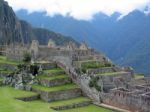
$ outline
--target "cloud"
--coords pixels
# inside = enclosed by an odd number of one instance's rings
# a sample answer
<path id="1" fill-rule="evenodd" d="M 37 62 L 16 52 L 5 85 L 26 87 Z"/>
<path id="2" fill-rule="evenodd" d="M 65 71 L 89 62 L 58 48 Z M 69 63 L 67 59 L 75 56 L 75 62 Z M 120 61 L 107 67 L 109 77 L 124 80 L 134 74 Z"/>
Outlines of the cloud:
<path id="1" fill-rule="evenodd" d="M 144 10 L 147 5 L 150 4 L 150 0 L 5 0 L 12 6 L 15 11 L 22 9 L 27 9 L 29 13 L 31 13 L 37 11 L 46 11 L 48 16 L 53 16 L 57 14 L 60 14 L 64 16 L 69 15 L 75 18 L 75 19 L 84 20 L 88 20 L 92 19 L 93 15 L 94 15 L 99 12 L 102 12 L 110 16 L 112 14 L 115 12 L 119 12 L 123 15 L 127 15 L 130 12 L 136 9 L 139 10 Z"/>

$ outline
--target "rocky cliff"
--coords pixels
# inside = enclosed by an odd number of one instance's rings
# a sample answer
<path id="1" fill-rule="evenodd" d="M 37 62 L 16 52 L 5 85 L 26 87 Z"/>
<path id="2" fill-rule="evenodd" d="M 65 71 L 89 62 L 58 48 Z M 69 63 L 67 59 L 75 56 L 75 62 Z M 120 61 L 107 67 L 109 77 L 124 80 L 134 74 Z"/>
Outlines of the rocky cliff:
<path id="1" fill-rule="evenodd" d="M 23 38 L 22 37 L 21 26 L 20 22 L 17 18 L 11 7 L 8 6 L 8 3 L 2 0 L 0 0 L 0 43 L 4 43 L 2 44 L 8 43 L 8 44 L 12 42 L 21 42 Z"/>
<path id="2" fill-rule="evenodd" d="M 48 40 L 51 39 L 55 41 L 57 45 L 62 45 L 69 42 L 70 41 L 77 43 L 76 41 L 69 37 L 64 36 L 60 34 L 47 30 L 39 28 L 33 28 L 30 24 L 25 21 L 20 20 L 18 19 L 13 11 L 13 10 L 8 4 L 8 3 L 3 0 L 0 0 L 0 44 L 4 44 L 17 43 L 15 42 L 22 43 L 29 43 L 33 40 L 37 39 L 38 40 L 40 44 L 47 44 Z"/>

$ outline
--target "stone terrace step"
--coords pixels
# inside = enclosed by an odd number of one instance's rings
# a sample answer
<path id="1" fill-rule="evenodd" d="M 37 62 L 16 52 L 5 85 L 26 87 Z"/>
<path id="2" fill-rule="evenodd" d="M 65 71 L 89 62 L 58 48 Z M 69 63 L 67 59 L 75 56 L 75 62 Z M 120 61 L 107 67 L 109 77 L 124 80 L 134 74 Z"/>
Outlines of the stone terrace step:
<path id="1" fill-rule="evenodd" d="M 55 69 L 44 70 L 44 74 L 48 75 L 49 76 L 53 76 L 63 74 L 65 74 L 65 71 L 59 68 L 53 68 Z"/>
<path id="2" fill-rule="evenodd" d="M 55 110 L 63 110 L 70 109 L 74 108 L 87 106 L 91 104 L 93 102 L 91 100 L 85 97 L 78 97 L 76 98 L 66 100 L 58 101 L 57 101 L 50 103 L 50 107 Z"/>
<path id="3" fill-rule="evenodd" d="M 97 74 L 97 76 L 117 76 L 129 74 L 129 72 L 113 72 L 109 73 Z"/>
<path id="4" fill-rule="evenodd" d="M 115 72 L 121 72 L 121 69 L 118 67 L 101 67 L 103 68 L 92 69 L 88 69 L 87 72 L 89 74 L 93 74 L 91 73 L 98 74 L 110 73 Z"/>
<path id="5" fill-rule="evenodd" d="M 35 94 L 35 95 L 23 97 L 16 98 L 16 99 L 24 101 L 34 101 L 39 99 L 40 97 L 40 95 L 39 94 Z"/>
<path id="6" fill-rule="evenodd" d="M 41 85 L 49 87 L 54 86 L 62 85 L 71 83 L 72 82 L 71 79 L 72 78 L 70 78 L 66 75 L 56 75 L 58 76 L 53 76 L 49 77 L 41 76 L 38 78 Z"/>
<path id="7" fill-rule="evenodd" d="M 77 85 L 73 84 L 64 84 L 66 85 L 56 86 L 50 87 L 46 87 L 38 85 L 33 85 L 32 88 L 33 91 L 39 93 L 42 100 L 46 101 L 47 102 L 55 101 L 57 100 L 61 100 L 73 98 L 78 97 L 82 95 L 82 91 L 81 90 Z"/>

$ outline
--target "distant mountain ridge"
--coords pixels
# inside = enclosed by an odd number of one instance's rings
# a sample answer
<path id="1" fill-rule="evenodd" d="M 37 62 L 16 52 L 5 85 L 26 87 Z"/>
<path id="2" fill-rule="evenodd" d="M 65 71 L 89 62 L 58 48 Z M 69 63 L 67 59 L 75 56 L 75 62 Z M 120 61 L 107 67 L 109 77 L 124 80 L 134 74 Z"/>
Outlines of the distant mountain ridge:
<path id="1" fill-rule="evenodd" d="M 148 74 L 150 74 L 150 66 L 149 68 L 150 63 L 149 58 L 150 58 L 149 53 L 150 55 L 150 43 L 149 45 L 150 37 L 150 15 L 145 15 L 144 13 L 137 10 L 133 11 L 123 18 L 117 22 L 117 18 L 121 15 L 120 14 L 116 12 L 110 17 L 102 13 L 99 13 L 95 15 L 93 20 L 91 21 L 83 21 L 75 20 L 74 18 L 70 17 L 65 17 L 58 15 L 57 15 L 53 17 L 44 16 L 47 14 L 44 12 L 37 12 L 30 14 L 28 14 L 26 10 L 21 10 L 17 12 L 16 11 L 17 16 L 22 19 L 26 20 L 32 24 L 32 25 L 40 27 L 49 29 L 67 35 L 71 36 L 75 39 L 79 41 L 86 41 L 90 46 L 102 51 L 107 55 L 114 61 L 119 64 L 124 65 L 133 66 L 137 72 Z"/>
<path id="2" fill-rule="evenodd" d="M 31 41 L 36 39 L 38 40 L 40 44 L 47 44 L 49 39 L 55 40 L 56 44 L 61 45 L 65 44 L 71 41 L 77 43 L 75 40 L 70 37 L 64 36 L 58 33 L 53 32 L 46 29 L 32 27 L 30 24 L 23 20 L 19 20 L 13 11 L 13 10 L 8 4 L 8 3 L 3 0 L 0 0 L 0 43 L 1 45 L 15 43 L 31 43 Z"/>

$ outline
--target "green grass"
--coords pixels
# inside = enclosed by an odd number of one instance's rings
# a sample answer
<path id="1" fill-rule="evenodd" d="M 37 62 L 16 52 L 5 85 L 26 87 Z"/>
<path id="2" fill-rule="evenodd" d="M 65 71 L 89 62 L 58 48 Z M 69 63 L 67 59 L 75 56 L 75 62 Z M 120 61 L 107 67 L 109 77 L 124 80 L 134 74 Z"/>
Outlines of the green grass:
<path id="1" fill-rule="evenodd" d="M 79 98 L 75 98 L 67 100 L 57 101 L 50 103 L 50 107 L 53 107 L 62 106 L 74 104 L 86 101 L 91 101 L 91 100 L 85 97 L 77 97 Z"/>
<path id="2" fill-rule="evenodd" d="M 44 69 L 44 73 L 58 73 L 65 72 L 60 68 L 53 68 L 55 69 L 45 70 Z"/>
<path id="3" fill-rule="evenodd" d="M 0 78 L 0 81 L 3 81 L 5 79 Z"/>
<path id="4" fill-rule="evenodd" d="M 2 64 L 6 64 L 17 65 L 21 63 L 22 63 L 22 62 L 11 60 L 6 58 L 6 56 L 0 56 L 0 63 Z"/>
<path id="5" fill-rule="evenodd" d="M 0 69 L 0 73 L 9 74 L 13 72 L 13 71 L 6 69 Z"/>
<path id="6" fill-rule="evenodd" d="M 135 79 L 139 79 L 144 78 L 144 75 L 142 74 L 136 74 L 135 77 Z"/>
<path id="7" fill-rule="evenodd" d="M 81 65 L 81 67 L 85 69 L 89 69 L 94 68 L 94 69 L 98 68 L 105 67 L 105 65 L 95 61 L 90 61 L 92 62 L 83 62 Z"/>
<path id="8" fill-rule="evenodd" d="M 75 88 L 79 88 L 77 85 L 73 84 L 67 84 L 59 86 L 47 87 L 39 85 L 33 85 L 32 88 L 38 90 L 49 92 L 59 91 L 64 90 L 74 89 Z"/>
<path id="9" fill-rule="evenodd" d="M 107 109 L 100 107 L 99 107 L 95 105 L 91 104 L 91 105 L 83 107 L 72 109 L 60 111 L 63 112 L 114 112 L 111 110 Z"/>
<path id="10" fill-rule="evenodd" d="M 126 72 L 113 72 L 109 73 L 97 74 L 99 76 L 117 76 L 121 74 L 128 73 Z"/>
<path id="11" fill-rule="evenodd" d="M 61 79 L 70 78 L 66 75 L 62 74 L 63 75 L 51 76 L 52 77 L 44 76 L 39 76 L 38 79 L 40 79 L 53 80 Z"/>
<path id="12" fill-rule="evenodd" d="M 10 87 L 0 87 L 0 112 L 57 112 L 49 108 L 49 103 L 47 103 L 40 101 L 25 102 L 23 101 L 17 100 L 14 98 L 19 97 L 30 96 L 35 95 L 35 93 L 29 92 L 18 90 L 16 90 Z"/>

